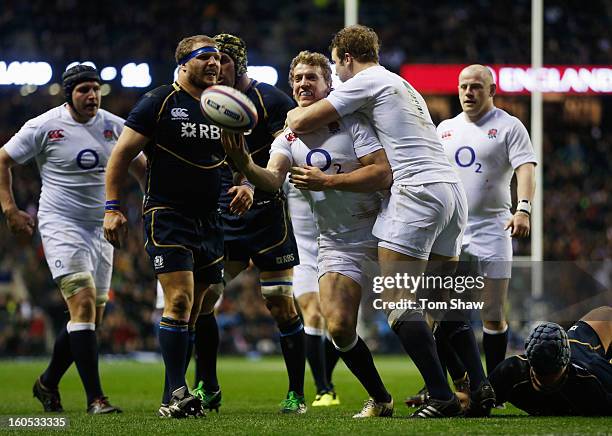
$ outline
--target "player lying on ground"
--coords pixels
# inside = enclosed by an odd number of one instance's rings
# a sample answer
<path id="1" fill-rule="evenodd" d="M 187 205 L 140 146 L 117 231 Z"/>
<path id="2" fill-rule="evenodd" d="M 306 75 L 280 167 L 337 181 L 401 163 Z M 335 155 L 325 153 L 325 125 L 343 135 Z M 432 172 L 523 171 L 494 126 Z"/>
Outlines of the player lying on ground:
<path id="1" fill-rule="evenodd" d="M 500 363 L 490 376 L 499 403 L 508 402 L 532 415 L 597 415 L 612 416 L 612 307 L 602 306 L 589 312 L 566 332 L 557 324 L 548 322 L 538 325 L 531 333 L 525 343 L 525 355 L 513 356 Z"/>
<path id="2" fill-rule="evenodd" d="M 281 187 L 288 172 L 292 171 L 291 181 L 298 189 L 309 185 L 313 191 L 308 197 L 320 232 L 319 241 L 318 268 L 321 308 L 334 343 L 346 365 L 360 381 L 370 396 L 362 411 L 353 417 L 392 416 L 393 402 L 376 369 L 369 349 L 356 333 L 357 317 L 363 283 L 362 264 L 369 260 L 375 260 L 377 243 L 371 232 L 380 204 L 379 196 L 373 191 L 387 189 L 391 183 L 391 171 L 382 147 L 368 123 L 360 116 L 353 114 L 298 139 L 289 128 L 273 142 L 269 163 L 266 169 L 256 165 L 246 150 L 242 135 L 225 134 L 224 146 L 240 171 L 260 189 L 272 192 Z M 290 82 L 295 100 L 304 108 L 327 96 L 331 89 L 331 69 L 326 57 L 318 53 L 302 52 L 290 63 Z"/>

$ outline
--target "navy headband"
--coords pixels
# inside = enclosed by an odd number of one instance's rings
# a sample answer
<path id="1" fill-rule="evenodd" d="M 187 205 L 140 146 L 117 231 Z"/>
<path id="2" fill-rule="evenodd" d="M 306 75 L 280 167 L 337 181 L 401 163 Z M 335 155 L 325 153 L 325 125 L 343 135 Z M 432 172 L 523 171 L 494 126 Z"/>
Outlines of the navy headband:
<path id="1" fill-rule="evenodd" d="M 200 54 L 209 52 L 210 53 L 219 53 L 219 50 L 215 47 L 208 46 L 204 46 L 191 52 L 180 59 L 179 60 L 178 65 L 183 65 L 193 58 L 199 56 Z"/>

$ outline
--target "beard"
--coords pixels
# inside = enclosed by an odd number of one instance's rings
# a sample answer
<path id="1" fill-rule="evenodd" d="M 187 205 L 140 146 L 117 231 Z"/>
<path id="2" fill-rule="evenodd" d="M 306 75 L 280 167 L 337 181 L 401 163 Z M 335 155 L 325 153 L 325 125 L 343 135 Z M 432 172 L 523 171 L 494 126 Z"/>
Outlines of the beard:
<path id="1" fill-rule="evenodd" d="M 214 85 L 218 82 L 215 78 L 214 80 L 209 79 L 209 76 L 204 74 L 205 73 L 199 74 L 195 74 L 192 72 L 188 71 L 187 78 L 192 85 L 199 88 L 203 90 L 210 86 Z"/>

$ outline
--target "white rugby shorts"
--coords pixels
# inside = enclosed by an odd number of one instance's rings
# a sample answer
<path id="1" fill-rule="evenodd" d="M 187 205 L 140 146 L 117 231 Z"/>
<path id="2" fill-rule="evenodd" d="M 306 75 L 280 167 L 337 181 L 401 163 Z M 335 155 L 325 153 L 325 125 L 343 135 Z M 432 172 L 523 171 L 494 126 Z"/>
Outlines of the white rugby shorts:
<path id="1" fill-rule="evenodd" d="M 53 215 L 38 216 L 39 222 L 38 226 L 42 241 L 46 259 L 53 278 L 55 280 L 68 274 L 79 272 L 91 272 L 95 283 L 97 296 L 104 295 L 109 291 L 112 273 L 113 257 L 113 247 L 104 237 L 102 226 L 98 224 L 84 223 L 68 220 L 64 217 Z"/>
<path id="2" fill-rule="evenodd" d="M 354 231 L 347 242 L 341 240 L 341 235 L 337 235 L 333 238 L 327 237 L 323 235 L 319 238 L 318 273 L 319 280 L 324 274 L 332 272 L 341 274 L 350 278 L 360 285 L 364 289 L 370 289 L 371 285 L 371 278 L 369 273 L 376 264 L 378 259 L 377 252 L 378 240 L 372 236 L 371 227 L 357 231 L 362 234 L 360 238 L 355 238 L 356 235 Z"/>
<path id="3" fill-rule="evenodd" d="M 467 201 L 463 187 L 461 183 L 452 183 L 438 182 L 414 186 L 402 185 L 392 185 L 391 190 L 391 195 L 385 199 L 373 229 L 373 235 L 380 239 L 379 246 L 416 258 L 427 260 L 431 253 L 451 257 L 460 255 L 462 236 L 467 223 Z"/>
<path id="4" fill-rule="evenodd" d="M 511 216 L 508 211 L 500 214 L 484 217 L 470 217 L 464 235 L 460 260 L 473 263 L 475 271 L 482 276 L 493 279 L 507 279 L 511 278 L 512 246 L 510 230 L 504 230 L 505 224 Z"/>
<path id="5" fill-rule="evenodd" d="M 317 269 L 317 259 L 318 251 L 317 240 L 319 232 L 315 223 L 315 218 L 308 202 L 302 193 L 295 188 L 287 184 L 287 194 L 289 210 L 294 234 L 297 244 L 300 264 L 293 267 L 293 293 L 296 299 L 304 294 L 314 292 L 319 293 Z"/>

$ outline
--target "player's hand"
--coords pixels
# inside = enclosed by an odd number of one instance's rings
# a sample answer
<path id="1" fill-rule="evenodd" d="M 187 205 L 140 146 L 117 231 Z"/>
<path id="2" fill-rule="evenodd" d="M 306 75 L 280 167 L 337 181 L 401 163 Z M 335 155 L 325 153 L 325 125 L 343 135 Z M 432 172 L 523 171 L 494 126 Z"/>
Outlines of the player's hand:
<path id="1" fill-rule="evenodd" d="M 117 210 L 118 211 L 106 211 L 103 224 L 104 236 L 110 244 L 111 243 L 117 249 L 121 248 L 121 242 L 127 235 L 127 220 L 123 213 Z"/>
<path id="2" fill-rule="evenodd" d="M 328 189 L 327 183 L 328 183 L 330 176 L 326 174 L 317 167 L 304 165 L 300 167 L 292 167 L 289 180 L 296 188 L 301 190 L 320 191 Z"/>
<path id="3" fill-rule="evenodd" d="M 35 219 L 30 215 L 24 211 L 15 208 L 13 209 L 9 209 L 5 211 L 5 215 L 10 232 L 17 236 L 26 237 L 30 238 L 33 235 L 35 226 Z"/>
<path id="4" fill-rule="evenodd" d="M 506 223 L 505 230 L 511 229 L 511 236 L 523 238 L 524 237 L 528 237 L 530 233 L 530 216 L 523 212 L 517 211 L 510 220 Z"/>
<path id="5" fill-rule="evenodd" d="M 241 216 L 249 210 L 253 203 L 254 192 L 252 188 L 246 185 L 242 185 L 240 186 L 234 186 L 229 189 L 228 192 L 229 195 L 234 196 L 229 206 L 230 213 Z"/>
<path id="6" fill-rule="evenodd" d="M 221 134 L 221 141 L 226 153 L 232 160 L 236 166 L 241 171 L 248 166 L 250 160 L 250 156 L 246 146 L 246 142 L 243 134 L 230 132 L 222 129 Z"/>

